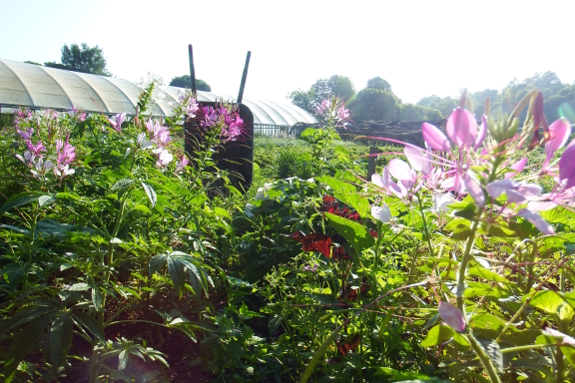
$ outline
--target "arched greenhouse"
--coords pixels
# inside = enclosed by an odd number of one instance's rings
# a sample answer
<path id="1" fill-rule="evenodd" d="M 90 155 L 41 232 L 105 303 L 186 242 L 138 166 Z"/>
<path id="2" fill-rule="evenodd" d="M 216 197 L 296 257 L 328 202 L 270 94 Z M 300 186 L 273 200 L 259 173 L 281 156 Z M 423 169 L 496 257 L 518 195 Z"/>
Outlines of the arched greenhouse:
<path id="1" fill-rule="evenodd" d="M 94 113 L 114 114 L 121 113 L 135 114 L 136 107 L 142 88 L 135 83 L 122 79 L 69 71 L 0 59 L 0 106 L 3 110 L 23 107 L 32 109 L 49 108 L 62 111 L 69 110 L 73 107 Z M 312 115 L 300 108 L 288 103 L 268 102 L 244 97 L 242 103 L 250 109 L 254 117 L 254 134 L 262 134 L 269 135 L 281 132 L 289 133 L 292 127 L 297 124 L 311 125 L 319 123 Z M 179 94 L 184 89 L 168 86 L 154 90 L 155 104 L 150 106 L 150 112 L 156 116 L 171 116 Z M 198 102 L 212 102 L 218 100 L 234 102 L 236 98 L 226 94 L 198 91 Z"/>

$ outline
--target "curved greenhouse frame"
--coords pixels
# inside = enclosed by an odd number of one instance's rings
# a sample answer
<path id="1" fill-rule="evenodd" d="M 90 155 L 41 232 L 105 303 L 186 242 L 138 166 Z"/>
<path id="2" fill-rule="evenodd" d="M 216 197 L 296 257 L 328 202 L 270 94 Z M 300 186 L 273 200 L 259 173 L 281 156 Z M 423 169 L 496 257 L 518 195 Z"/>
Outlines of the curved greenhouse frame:
<path id="1" fill-rule="evenodd" d="M 50 108 L 57 110 L 69 110 L 73 107 L 81 109 L 87 112 L 109 114 L 126 113 L 134 115 L 139 96 L 142 92 L 142 88 L 136 84 L 126 80 L 58 69 L 0 59 L 0 107 L 17 108 L 24 107 L 32 109 Z M 296 124 L 318 124 L 317 119 L 303 109 L 287 103 L 271 102 L 245 98 L 242 103 L 250 109 L 254 116 L 254 132 L 268 134 L 287 130 Z M 182 92 L 182 88 L 163 86 L 153 91 L 153 97 L 156 102 L 150 106 L 150 112 L 156 116 L 173 116 L 173 108 L 178 101 L 178 94 Z M 219 100 L 235 102 L 236 98 L 225 94 L 198 91 L 198 102 L 211 102 Z"/>

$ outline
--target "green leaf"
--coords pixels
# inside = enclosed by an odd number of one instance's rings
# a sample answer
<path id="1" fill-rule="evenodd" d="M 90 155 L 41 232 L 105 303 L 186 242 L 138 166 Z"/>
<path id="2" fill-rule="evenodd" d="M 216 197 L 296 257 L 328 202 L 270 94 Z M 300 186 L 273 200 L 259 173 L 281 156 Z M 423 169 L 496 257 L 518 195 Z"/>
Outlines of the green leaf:
<path id="1" fill-rule="evenodd" d="M 11 381 L 19 364 L 24 358 L 35 344 L 37 339 L 42 333 L 43 331 L 58 313 L 56 312 L 51 312 L 40 317 L 29 323 L 13 338 L 8 350 L 8 358 L 5 362 L 4 367 L 5 382 L 7 383 Z"/>
<path id="2" fill-rule="evenodd" d="M 450 237 L 456 240 L 465 240 L 470 235 L 471 231 L 470 227 L 470 223 L 467 219 L 461 218 L 456 219 L 452 220 L 445 226 L 445 230 L 451 233 Z"/>
<path id="3" fill-rule="evenodd" d="M 123 350 L 119 353 L 118 358 L 119 358 L 118 367 L 118 371 L 123 371 L 127 366 L 128 361 L 129 357 L 127 350 Z"/>
<path id="4" fill-rule="evenodd" d="M 51 361 L 56 365 L 60 366 L 72 343 L 73 323 L 72 319 L 68 313 L 64 312 L 56 317 L 52 324 L 50 332 L 50 353 Z"/>
<path id="5" fill-rule="evenodd" d="M 479 343 L 480 347 L 484 350 L 491 360 L 493 364 L 498 370 L 499 372 L 503 373 L 503 358 L 500 347 L 498 343 L 491 339 L 486 339 L 474 338 Z"/>
<path id="6" fill-rule="evenodd" d="M 92 286 L 91 293 L 92 301 L 97 312 L 102 310 L 102 296 L 98 286 Z"/>
<path id="7" fill-rule="evenodd" d="M 354 221 L 326 212 L 325 215 L 337 232 L 353 246 L 360 255 L 364 250 L 373 246 L 375 242 L 373 238 L 365 228 L 364 226 Z"/>
<path id="8" fill-rule="evenodd" d="M 420 343 L 422 347 L 431 347 L 442 343 L 452 338 L 454 334 L 454 332 L 450 327 L 439 324 L 430 329 L 424 340 Z"/>
<path id="9" fill-rule="evenodd" d="M 90 315 L 85 313 L 79 312 L 73 312 L 72 314 L 75 320 L 85 328 L 102 343 L 106 343 L 106 339 L 104 331 L 100 323 L 97 319 Z"/>
<path id="10" fill-rule="evenodd" d="M 511 291 L 505 288 L 498 286 L 492 286 L 488 283 L 476 282 L 468 282 L 468 286 L 464 292 L 464 298 L 481 297 L 500 298 L 504 298 L 508 297 L 512 295 Z"/>
<path id="11" fill-rule="evenodd" d="M 147 206 L 140 204 L 138 204 L 131 210 L 135 211 L 139 211 L 146 214 L 151 214 L 152 212 Z"/>
<path id="12" fill-rule="evenodd" d="M 501 330 L 505 326 L 505 322 L 497 316 L 487 313 L 481 313 L 473 316 L 470 320 L 469 326 L 473 329 Z"/>
<path id="13" fill-rule="evenodd" d="M 136 182 L 134 179 L 126 178 L 118 181 L 109 189 L 112 191 L 122 190 L 126 189 L 132 185 Z"/>
<path id="14" fill-rule="evenodd" d="M 158 254 L 150 259 L 149 268 L 149 276 L 150 276 L 162 268 L 166 262 L 166 259 L 167 255 L 165 254 Z"/>
<path id="15" fill-rule="evenodd" d="M 40 208 L 51 204 L 57 200 L 54 196 L 48 195 L 42 195 L 44 196 L 40 196 L 38 200 Z"/>
<path id="16" fill-rule="evenodd" d="M 30 193 L 21 193 L 13 196 L 4 203 L 0 209 L 0 217 L 4 215 L 9 210 L 27 205 L 38 200 L 44 194 L 38 193 Z"/>
<path id="17" fill-rule="evenodd" d="M 530 301 L 530 305 L 535 308 L 539 309 L 553 315 L 557 315 L 560 320 L 571 322 L 575 313 L 572 307 L 557 293 L 551 290 L 537 292 Z"/>
<path id="18" fill-rule="evenodd" d="M 157 202 L 157 196 L 152 186 L 142 181 L 141 183 L 151 203 L 152 208 L 155 207 L 155 206 Z"/>
<path id="19" fill-rule="evenodd" d="M 506 278 L 490 270 L 480 266 L 470 268 L 467 272 L 467 275 L 482 278 L 491 281 L 506 283 L 510 282 Z"/>
<path id="20" fill-rule="evenodd" d="M 173 257 L 169 256 L 167 259 L 168 271 L 173 284 L 179 297 L 183 296 L 182 295 L 185 282 L 185 278 L 184 265 L 178 260 Z"/>
<path id="21" fill-rule="evenodd" d="M 66 290 L 71 291 L 86 291 L 90 289 L 90 285 L 88 283 L 80 282 L 81 283 L 76 283 L 67 288 L 66 289 Z"/>

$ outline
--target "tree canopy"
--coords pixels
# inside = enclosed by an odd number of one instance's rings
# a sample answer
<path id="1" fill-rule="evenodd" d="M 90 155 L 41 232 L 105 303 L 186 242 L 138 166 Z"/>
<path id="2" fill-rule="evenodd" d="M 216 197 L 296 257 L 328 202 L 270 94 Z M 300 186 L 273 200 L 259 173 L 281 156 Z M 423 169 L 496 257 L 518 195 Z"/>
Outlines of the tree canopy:
<path id="1" fill-rule="evenodd" d="M 305 90 L 299 89 L 288 94 L 288 98 L 297 106 L 311 113 L 315 113 L 314 107 L 319 104 L 323 100 L 333 96 L 341 97 L 345 101 L 351 100 L 355 94 L 355 88 L 352 82 L 348 77 L 339 75 L 334 75 L 329 78 L 318 79 L 311 87 L 309 90 Z"/>
<path id="2" fill-rule="evenodd" d="M 191 75 L 182 75 L 184 76 L 175 77 L 170 81 L 169 85 L 182 88 L 187 88 L 191 89 Z M 208 83 L 200 79 L 196 79 L 196 86 L 198 91 L 206 91 L 210 92 L 211 88 Z"/>
<path id="3" fill-rule="evenodd" d="M 45 66 L 74 71 L 94 74 L 106 76 L 111 76 L 106 67 L 106 61 L 104 57 L 103 50 L 98 46 L 90 47 L 86 44 L 82 42 L 81 46 L 72 43 L 70 47 L 66 44 L 62 47 L 61 63 L 49 62 L 44 63 Z"/>

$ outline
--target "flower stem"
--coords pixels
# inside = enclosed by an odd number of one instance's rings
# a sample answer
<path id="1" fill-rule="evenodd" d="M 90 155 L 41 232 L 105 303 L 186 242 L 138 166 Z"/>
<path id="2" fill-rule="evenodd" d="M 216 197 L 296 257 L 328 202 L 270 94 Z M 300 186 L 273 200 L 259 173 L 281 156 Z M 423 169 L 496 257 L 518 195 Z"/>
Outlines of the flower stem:
<path id="1" fill-rule="evenodd" d="M 472 334 L 469 334 L 468 340 L 471 346 L 475 352 L 478 356 L 485 369 L 486 370 L 490 380 L 493 383 L 502 383 L 496 369 L 491 360 L 479 343 Z"/>
<path id="2" fill-rule="evenodd" d="M 424 231 L 427 241 L 430 253 L 432 257 L 434 257 L 434 253 L 432 245 L 430 238 L 428 227 L 426 220 L 425 214 L 424 212 L 420 194 L 417 192 L 416 196 L 417 196 L 419 207 L 419 211 L 421 215 L 423 223 Z"/>

